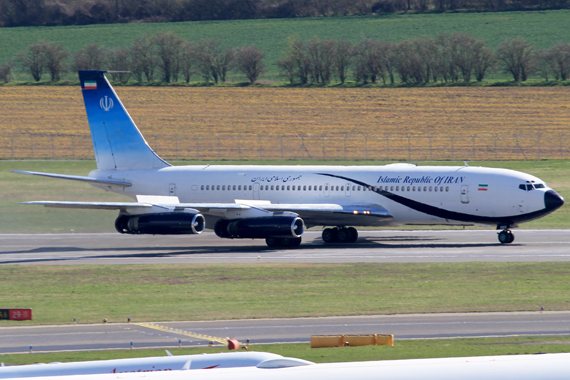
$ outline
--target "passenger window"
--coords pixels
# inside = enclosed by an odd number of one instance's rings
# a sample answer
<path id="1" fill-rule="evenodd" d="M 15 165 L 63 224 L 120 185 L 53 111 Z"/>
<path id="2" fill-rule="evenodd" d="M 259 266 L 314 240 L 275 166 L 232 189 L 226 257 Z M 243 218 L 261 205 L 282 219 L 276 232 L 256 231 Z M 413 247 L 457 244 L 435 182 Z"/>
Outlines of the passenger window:
<path id="1" fill-rule="evenodd" d="M 252 185 L 249 185 L 249 190 L 252 190 Z"/>
<path id="2" fill-rule="evenodd" d="M 307 190 L 307 186 L 303 186 L 303 191 L 306 191 Z"/>
<path id="3" fill-rule="evenodd" d="M 356 191 L 356 186 L 353 186 L 352 189 L 352 191 Z"/>
<path id="4" fill-rule="evenodd" d="M 414 185 L 412 188 L 412 191 L 416 191 L 416 187 Z"/>
<path id="5" fill-rule="evenodd" d="M 312 187 L 310 186 L 308 186 L 308 190 L 311 191 L 312 189 Z"/>
<path id="6" fill-rule="evenodd" d="M 290 190 L 290 186 L 287 186 L 287 190 L 289 191 Z"/>
<path id="7" fill-rule="evenodd" d="M 438 192 L 438 187 L 437 186 L 434 188 L 435 192 Z"/>
<path id="8" fill-rule="evenodd" d="M 446 192 L 449 192 L 449 188 L 448 185 L 446 188 Z"/>
<path id="9" fill-rule="evenodd" d="M 325 191 L 328 191 L 329 187 L 328 189 L 328 186 L 325 186 Z"/>
<path id="10" fill-rule="evenodd" d="M 399 191 L 399 186 L 396 186 L 396 191 Z"/>
<path id="11" fill-rule="evenodd" d="M 357 189 L 359 191 L 361 191 L 361 186 L 358 186 Z"/>
<path id="12" fill-rule="evenodd" d="M 201 185 L 201 190 L 204 190 L 204 185 Z"/>
<path id="13" fill-rule="evenodd" d="M 242 188 L 242 187 L 240 184 L 238 187 L 238 190 L 241 190 Z"/>
<path id="14" fill-rule="evenodd" d="M 319 186 L 319 191 L 322 191 L 322 186 L 323 185 Z"/>
<path id="15" fill-rule="evenodd" d="M 423 190 L 424 192 L 427 191 L 427 186 L 424 186 Z"/>
<path id="16" fill-rule="evenodd" d="M 209 185 L 206 185 L 206 190 L 209 190 Z"/>

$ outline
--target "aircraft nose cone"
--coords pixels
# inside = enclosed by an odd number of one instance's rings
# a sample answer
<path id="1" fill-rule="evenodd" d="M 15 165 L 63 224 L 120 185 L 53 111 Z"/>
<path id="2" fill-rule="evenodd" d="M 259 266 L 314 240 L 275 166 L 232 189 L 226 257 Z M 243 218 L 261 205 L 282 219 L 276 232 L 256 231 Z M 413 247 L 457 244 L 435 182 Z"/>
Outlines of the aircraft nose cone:
<path id="1" fill-rule="evenodd" d="M 552 190 L 548 190 L 545 194 L 544 199 L 545 203 L 545 207 L 548 211 L 552 211 L 557 209 L 560 207 L 564 204 L 564 200 L 559 194 Z"/>

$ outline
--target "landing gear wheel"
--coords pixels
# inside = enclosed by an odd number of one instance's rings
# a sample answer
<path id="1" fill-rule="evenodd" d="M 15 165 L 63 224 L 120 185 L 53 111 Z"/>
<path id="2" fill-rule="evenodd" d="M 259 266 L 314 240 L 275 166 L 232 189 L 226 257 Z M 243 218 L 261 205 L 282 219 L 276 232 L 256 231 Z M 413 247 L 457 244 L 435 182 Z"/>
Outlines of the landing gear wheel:
<path id="1" fill-rule="evenodd" d="M 342 228 L 338 230 L 337 238 L 339 243 L 347 243 L 350 241 L 351 235 L 347 228 Z"/>
<path id="2" fill-rule="evenodd" d="M 354 227 L 350 227 L 348 228 L 347 229 L 347 233 L 348 231 L 350 237 L 348 241 L 350 243 L 355 243 L 358 238 L 358 232 Z"/>
<path id="3" fill-rule="evenodd" d="M 336 241 L 337 239 L 337 235 L 338 231 L 337 229 L 327 228 L 322 232 L 322 238 L 325 243 L 332 243 Z"/>
<path id="4" fill-rule="evenodd" d="M 300 237 L 298 238 L 285 238 L 281 239 L 283 244 L 283 247 L 289 247 L 294 248 L 292 247 L 297 247 L 301 244 L 302 238 Z"/>
<path id="5" fill-rule="evenodd" d="M 270 237 L 266 238 L 266 243 L 268 247 L 273 248 L 277 247 L 290 248 L 298 247 L 301 243 L 302 242 L 302 238 L 301 237 L 297 238 L 283 238 Z"/>
<path id="6" fill-rule="evenodd" d="M 514 240 L 514 234 L 509 230 L 502 230 L 498 235 L 499 242 L 502 244 L 509 244 L 513 242 Z"/>

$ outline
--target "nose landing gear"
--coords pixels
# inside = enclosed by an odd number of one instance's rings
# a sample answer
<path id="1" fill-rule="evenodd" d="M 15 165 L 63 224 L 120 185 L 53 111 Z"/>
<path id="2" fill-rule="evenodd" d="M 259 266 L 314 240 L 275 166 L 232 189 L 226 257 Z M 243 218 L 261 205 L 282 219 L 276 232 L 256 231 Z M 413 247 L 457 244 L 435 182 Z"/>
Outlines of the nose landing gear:
<path id="1" fill-rule="evenodd" d="M 501 244 L 509 244 L 513 242 L 515 237 L 514 236 L 510 229 L 507 228 L 498 233 L 498 239 Z"/>

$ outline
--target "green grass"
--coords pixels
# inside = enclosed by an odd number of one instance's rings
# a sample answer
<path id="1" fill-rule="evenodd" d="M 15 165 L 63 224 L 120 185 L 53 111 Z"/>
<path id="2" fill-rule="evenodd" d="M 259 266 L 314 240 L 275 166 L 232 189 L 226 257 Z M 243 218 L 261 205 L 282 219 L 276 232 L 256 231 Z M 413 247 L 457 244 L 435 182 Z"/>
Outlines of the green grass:
<path id="1" fill-rule="evenodd" d="M 18 202 L 37 200 L 94 201 L 129 201 L 129 198 L 100 190 L 83 183 L 10 173 L 10 170 L 23 170 L 80 175 L 86 175 L 97 166 L 94 161 L 0 161 L 0 212 L 8 217 L 0 218 L 0 233 L 50 233 L 77 232 L 115 232 L 114 221 L 117 215 L 115 211 L 81 210 L 71 210 L 47 208 L 39 206 L 22 205 Z M 470 162 L 471 166 L 483 166 L 508 168 L 529 173 L 537 176 L 545 181 L 566 199 L 570 199 L 570 160 L 541 160 L 539 161 L 488 161 Z M 544 218 L 522 225 L 523 228 L 570 228 L 570 207 L 567 203 L 560 209 Z M 251 164 L 274 165 L 318 164 L 331 165 L 382 165 L 388 162 L 368 161 L 248 161 L 235 162 L 227 161 L 218 162 L 210 161 L 209 164 Z M 463 162 L 418 162 L 417 165 L 463 165 Z M 201 162 L 179 162 L 172 162 L 177 165 L 201 164 Z"/>
<path id="2" fill-rule="evenodd" d="M 395 346 L 373 346 L 311 349 L 308 344 L 266 345 L 251 345 L 250 350 L 273 353 L 289 357 L 299 358 L 318 363 L 389 360 L 423 358 L 506 355 L 545 353 L 561 353 L 570 352 L 570 337 L 534 337 L 500 338 L 441 340 L 420 340 L 398 341 L 396 336 Z M 98 360 L 106 360 L 127 358 L 161 356 L 165 356 L 165 350 L 140 350 L 111 351 L 69 352 L 42 354 L 18 354 L 0 355 L 0 361 L 8 365 L 59 362 Z M 174 348 L 170 350 L 175 355 L 188 355 L 206 353 L 220 353 L 220 347 L 210 348 Z"/>
<path id="3" fill-rule="evenodd" d="M 518 263 L 425 263 L 275 264 L 257 262 L 252 264 L 215 265 L 166 265 L 4 266 L 0 267 L 2 308 L 33 308 L 33 321 L 0 321 L 0 326 L 14 326 L 38 324 L 70 324 L 75 317 L 79 323 L 97 323 L 106 318 L 111 322 L 125 322 L 129 317 L 134 322 L 152 321 L 213 320 L 244 318 L 315 317 L 321 316 L 451 312 L 518 311 L 539 310 L 570 310 L 570 262 Z"/>
<path id="4" fill-rule="evenodd" d="M 570 30 L 568 23 L 570 10 L 549 11 L 421 14 L 282 19 L 164 23 L 141 23 L 77 26 L 0 28 L 0 63 L 16 57 L 17 52 L 42 39 L 62 44 L 65 49 L 73 53 L 89 43 L 96 43 L 109 47 L 129 45 L 136 38 L 144 34 L 152 35 L 158 32 L 171 31 L 187 39 L 219 38 L 228 46 L 239 46 L 255 44 L 265 52 L 269 71 L 263 78 L 277 80 L 277 68 L 272 64 L 283 55 L 287 37 L 296 33 L 303 39 L 307 40 L 316 36 L 322 39 L 344 39 L 354 42 L 359 41 L 363 36 L 386 41 L 401 41 L 406 39 L 455 32 L 468 33 L 487 42 L 494 49 L 504 40 L 521 37 L 526 39 L 540 49 L 548 48 L 559 41 L 570 42 Z M 27 76 L 19 75 L 18 80 L 28 80 Z M 76 75 L 71 75 L 72 80 L 76 79 Z"/>

